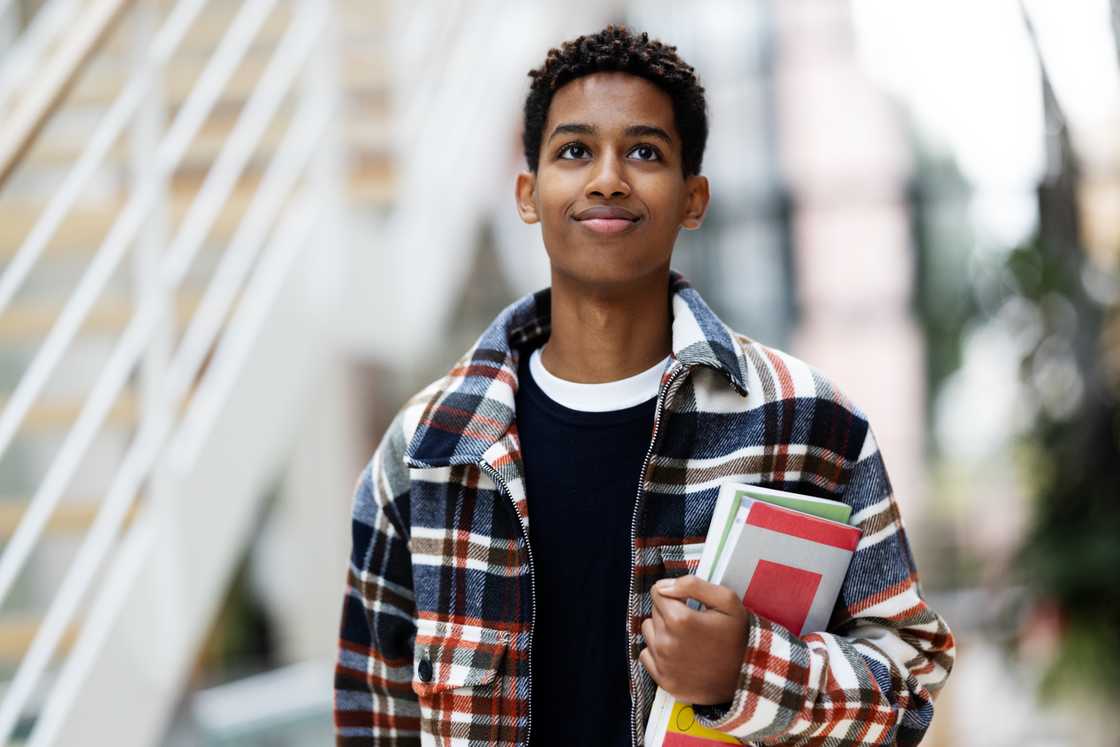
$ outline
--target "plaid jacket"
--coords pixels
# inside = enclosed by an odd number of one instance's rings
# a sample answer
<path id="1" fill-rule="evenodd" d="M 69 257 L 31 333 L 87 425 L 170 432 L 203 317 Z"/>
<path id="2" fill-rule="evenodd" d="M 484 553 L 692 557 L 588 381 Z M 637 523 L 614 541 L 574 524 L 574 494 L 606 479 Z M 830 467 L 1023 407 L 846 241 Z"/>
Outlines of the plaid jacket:
<path id="1" fill-rule="evenodd" d="M 865 417 L 826 379 L 804 363 L 731 332 L 681 276 L 671 277 L 673 360 L 660 385 L 653 430 L 633 517 L 628 627 L 632 707 L 629 715 L 634 745 L 641 744 L 656 687 L 637 658 L 643 644 L 639 623 L 651 613 L 650 586 L 661 577 L 686 574 L 695 569 L 721 481 L 737 480 L 844 500 L 863 533 L 827 632 L 799 638 L 777 625 L 753 616 L 737 693 L 729 707 L 709 713 L 704 723 L 752 744 L 916 745 L 931 722 L 934 696 L 947 678 L 954 657 L 954 640 L 944 621 L 926 605 L 884 466 Z M 549 335 L 550 297 L 547 289 L 508 306 L 447 375 L 412 398 L 397 415 L 357 484 L 353 505 L 353 544 L 334 687 L 337 744 L 527 745 L 530 733 L 531 650 L 535 604 L 527 504 L 531 489 L 523 478 L 514 408 L 519 355 Z"/>

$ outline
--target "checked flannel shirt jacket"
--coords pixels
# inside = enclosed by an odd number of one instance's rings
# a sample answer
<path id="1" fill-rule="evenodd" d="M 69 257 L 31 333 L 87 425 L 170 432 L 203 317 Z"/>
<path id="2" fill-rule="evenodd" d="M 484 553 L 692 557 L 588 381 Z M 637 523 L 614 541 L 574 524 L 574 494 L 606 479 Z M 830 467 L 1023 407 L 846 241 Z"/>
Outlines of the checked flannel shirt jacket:
<path id="1" fill-rule="evenodd" d="M 656 686 L 637 658 L 644 644 L 639 623 L 651 613 L 650 586 L 660 578 L 694 571 L 721 483 L 732 479 L 849 502 L 862 535 L 827 631 L 799 637 L 753 614 L 737 692 L 729 706 L 706 712 L 703 723 L 748 743 L 806 745 L 918 744 L 932 718 L 934 697 L 948 676 L 954 657 L 954 640 L 944 621 L 926 605 L 882 460 L 865 417 L 822 375 L 797 359 L 733 333 L 720 321 L 680 275 L 670 278 L 673 359 L 660 384 L 653 430 L 633 516 L 628 621 L 632 707 L 629 718 L 634 745 L 641 745 Z M 353 502 L 353 545 L 342 615 L 335 683 L 335 725 L 338 744 L 523 745 L 529 741 L 532 631 L 535 605 L 527 503 L 534 489 L 523 478 L 514 406 L 519 356 L 549 335 L 550 295 L 545 289 L 506 308 L 448 374 L 412 398 L 397 415 L 358 482 Z"/>

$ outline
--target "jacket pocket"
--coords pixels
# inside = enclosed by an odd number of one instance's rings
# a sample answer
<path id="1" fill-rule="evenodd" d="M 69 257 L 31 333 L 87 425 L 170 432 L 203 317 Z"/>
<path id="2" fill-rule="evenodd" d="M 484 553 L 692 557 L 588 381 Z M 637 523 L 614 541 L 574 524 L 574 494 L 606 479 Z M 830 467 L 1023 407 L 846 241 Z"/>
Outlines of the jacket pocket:
<path id="1" fill-rule="evenodd" d="M 449 690 L 488 685 L 497 677 L 510 642 L 510 633 L 480 626 L 435 622 L 421 619 L 417 621 L 412 687 L 422 701 Z"/>
<path id="2" fill-rule="evenodd" d="M 704 546 L 703 542 L 697 543 L 669 544 L 660 546 L 659 550 L 666 577 L 676 577 L 695 573 L 699 565 Z"/>

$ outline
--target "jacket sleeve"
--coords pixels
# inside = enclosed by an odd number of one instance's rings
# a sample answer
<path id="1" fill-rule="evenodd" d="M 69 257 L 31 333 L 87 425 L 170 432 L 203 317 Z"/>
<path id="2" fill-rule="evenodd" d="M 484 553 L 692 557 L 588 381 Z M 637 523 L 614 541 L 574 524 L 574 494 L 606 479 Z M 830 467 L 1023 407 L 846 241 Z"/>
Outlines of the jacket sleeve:
<path id="1" fill-rule="evenodd" d="M 800 639 L 783 627 L 753 615 L 736 695 L 731 703 L 714 709 L 698 709 L 701 723 L 745 741 L 774 744 L 917 745 L 931 723 L 934 697 L 949 676 L 954 657 L 954 639 L 946 624 L 921 598 L 915 567 L 885 469 L 873 435 L 869 428 L 844 497 L 853 507 L 852 523 L 860 525 L 863 533 L 842 588 L 828 632 L 809 634 Z"/>
<path id="2" fill-rule="evenodd" d="M 389 429 L 357 483 L 352 508 L 352 549 L 341 619 L 338 656 L 335 673 L 334 720 L 337 746 L 419 744 L 420 715 L 415 693 L 411 688 L 415 631 L 411 561 L 407 543 L 409 474 L 403 463 L 404 439 L 398 416 Z"/>

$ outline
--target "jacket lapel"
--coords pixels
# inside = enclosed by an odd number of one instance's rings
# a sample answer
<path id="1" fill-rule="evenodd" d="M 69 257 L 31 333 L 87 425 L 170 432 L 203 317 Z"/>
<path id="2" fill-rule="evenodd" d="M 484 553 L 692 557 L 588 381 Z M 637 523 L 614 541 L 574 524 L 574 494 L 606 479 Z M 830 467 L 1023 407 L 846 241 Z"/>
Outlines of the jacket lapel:
<path id="1" fill-rule="evenodd" d="M 521 497 L 514 502 L 525 521 L 520 450 L 515 424 L 514 402 L 517 389 L 517 368 L 521 352 L 541 345 L 550 335 L 551 308 L 549 288 L 521 298 L 501 312 L 471 349 L 437 385 L 425 406 L 405 454 L 405 463 L 417 468 L 486 463 L 505 479 L 511 491 L 515 482 L 519 485 Z M 670 276 L 669 291 L 672 296 L 672 343 L 675 365 L 704 365 L 721 371 L 738 394 L 746 395 L 747 360 L 733 335 L 682 276 L 674 271 Z"/>

